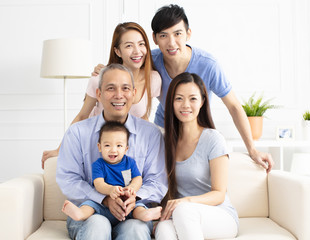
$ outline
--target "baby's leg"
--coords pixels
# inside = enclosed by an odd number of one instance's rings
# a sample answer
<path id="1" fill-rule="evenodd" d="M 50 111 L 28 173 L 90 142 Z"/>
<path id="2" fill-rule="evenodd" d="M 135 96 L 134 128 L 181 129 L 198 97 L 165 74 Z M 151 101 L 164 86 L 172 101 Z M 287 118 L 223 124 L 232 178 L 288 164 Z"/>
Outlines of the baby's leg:
<path id="1" fill-rule="evenodd" d="M 162 207 L 158 207 L 152 208 L 147 209 L 143 207 L 136 207 L 133 211 L 133 216 L 135 219 L 139 219 L 139 220 L 147 222 L 147 221 L 156 220 L 160 218 L 161 217 L 161 213 Z"/>
<path id="2" fill-rule="evenodd" d="M 94 214 L 95 210 L 91 207 L 87 205 L 84 205 L 79 208 L 74 204 L 71 202 L 67 200 L 65 200 L 62 210 L 65 214 L 73 219 L 73 220 L 78 221 L 86 220 L 87 219 Z"/>

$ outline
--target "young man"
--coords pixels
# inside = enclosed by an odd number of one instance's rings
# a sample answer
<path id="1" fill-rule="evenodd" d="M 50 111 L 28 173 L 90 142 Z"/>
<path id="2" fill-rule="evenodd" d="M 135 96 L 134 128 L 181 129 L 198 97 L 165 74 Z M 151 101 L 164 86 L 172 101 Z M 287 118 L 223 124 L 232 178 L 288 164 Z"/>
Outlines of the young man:
<path id="1" fill-rule="evenodd" d="M 196 73 L 203 79 L 210 97 L 212 92 L 222 99 L 228 109 L 252 159 L 256 162 L 261 165 L 269 172 L 274 164 L 270 154 L 263 153 L 256 150 L 251 134 L 249 123 L 242 107 L 232 90 L 232 86 L 226 79 L 221 69 L 216 61 L 211 55 L 204 51 L 185 44 L 191 38 L 191 31 L 184 9 L 176 5 L 171 5 L 160 8 L 154 16 L 152 21 L 153 39 L 155 43 L 159 48 L 152 51 L 152 56 L 157 70 L 160 74 L 162 78 L 162 90 L 160 98 L 160 103 L 158 106 L 155 119 L 156 124 L 163 127 L 164 123 L 164 115 L 165 101 L 168 88 L 171 81 L 174 77 L 184 72 Z"/>
<path id="2" fill-rule="evenodd" d="M 142 199 L 142 202 L 147 205 L 153 202 L 159 203 L 164 196 L 167 190 L 167 180 L 165 170 L 163 138 L 159 129 L 151 123 L 135 117 L 131 116 L 128 112 L 134 100 L 135 92 L 132 73 L 124 66 L 117 64 L 112 64 L 105 68 L 101 72 L 99 86 L 96 93 L 98 101 L 102 103 L 104 110 L 102 114 L 77 123 L 71 126 L 66 133 L 62 142 L 58 158 L 56 179 L 62 191 L 70 201 L 77 205 L 88 199 L 108 207 L 111 213 L 121 222 L 112 228 L 110 223 L 106 217 L 98 215 L 93 215 L 85 221 L 75 221 L 70 218 L 66 221 L 69 234 L 72 239 L 111 239 L 111 232 L 114 239 L 151 239 L 150 235 L 152 227 L 152 222 L 144 222 L 134 219 L 122 221 L 134 208 L 136 200 L 132 194 L 124 203 L 119 197 L 114 200 L 108 196 L 98 193 L 92 186 L 92 163 L 101 156 L 98 150 L 97 144 L 100 129 L 105 121 L 118 121 L 125 124 L 130 132 L 129 145 L 129 149 L 127 155 L 135 159 L 139 170 L 142 174 L 143 178 L 143 184 L 137 193 L 137 199 Z"/>

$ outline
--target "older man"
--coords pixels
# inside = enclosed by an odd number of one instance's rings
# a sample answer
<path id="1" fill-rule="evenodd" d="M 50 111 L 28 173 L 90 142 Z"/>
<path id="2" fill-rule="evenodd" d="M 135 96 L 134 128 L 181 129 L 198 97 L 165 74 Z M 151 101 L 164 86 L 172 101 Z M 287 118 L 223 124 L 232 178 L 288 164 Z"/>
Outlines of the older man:
<path id="1" fill-rule="evenodd" d="M 117 64 L 112 64 L 105 68 L 101 71 L 99 87 L 97 90 L 97 99 L 102 103 L 104 110 L 101 115 L 74 124 L 69 128 L 64 137 L 61 146 L 58 159 L 56 180 L 62 191 L 67 197 L 71 201 L 78 205 L 85 200 L 89 199 L 108 207 L 111 212 L 117 219 L 122 220 L 124 216 L 127 216 L 134 207 L 136 199 L 131 196 L 124 202 L 119 198 L 113 200 L 109 197 L 99 193 L 92 187 L 92 163 L 97 160 L 100 156 L 97 146 L 97 142 L 100 128 L 105 121 L 113 120 L 123 123 L 130 130 L 129 148 L 127 155 L 135 159 L 143 178 L 143 185 L 137 193 L 137 198 L 142 200 L 146 205 L 152 202 L 159 203 L 164 196 L 167 190 L 167 182 L 165 170 L 164 153 L 164 145 L 163 138 L 159 129 L 153 124 L 130 115 L 128 112 L 134 100 L 135 91 L 132 73 L 124 66 Z M 104 216 L 98 215 L 94 215 L 85 221 L 77 222 L 68 217 L 67 226 L 69 234 L 72 239 L 111 239 L 112 235 L 114 239 L 151 239 L 150 235 L 152 227 L 151 221 L 146 223 L 138 220 L 132 219 L 121 222 L 115 226 L 111 226 L 110 222 Z"/>

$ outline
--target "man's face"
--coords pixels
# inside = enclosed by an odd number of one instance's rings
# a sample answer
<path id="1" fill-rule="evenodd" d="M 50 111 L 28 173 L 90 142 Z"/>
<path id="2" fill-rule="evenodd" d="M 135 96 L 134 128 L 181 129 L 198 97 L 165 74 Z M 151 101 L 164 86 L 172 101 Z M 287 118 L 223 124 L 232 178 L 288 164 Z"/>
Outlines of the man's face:
<path id="1" fill-rule="evenodd" d="M 135 92 L 134 86 L 133 88 L 131 77 L 129 73 L 125 71 L 117 69 L 113 69 L 108 71 L 103 75 L 103 79 L 101 89 L 97 89 L 96 93 L 97 97 L 97 100 L 101 102 L 103 106 L 104 112 L 104 117 L 106 121 L 119 121 L 123 123 L 126 121 L 128 113 L 131 107 L 134 100 Z"/>
<path id="2" fill-rule="evenodd" d="M 191 34 L 191 30 L 189 28 L 186 32 L 186 29 L 183 21 L 180 21 L 179 23 L 171 27 L 160 32 L 155 35 L 153 33 L 153 39 L 156 45 L 158 45 L 160 49 L 164 56 L 164 59 L 176 59 L 183 56 L 182 55 L 182 54 L 186 54 L 186 43 L 190 38 Z"/>

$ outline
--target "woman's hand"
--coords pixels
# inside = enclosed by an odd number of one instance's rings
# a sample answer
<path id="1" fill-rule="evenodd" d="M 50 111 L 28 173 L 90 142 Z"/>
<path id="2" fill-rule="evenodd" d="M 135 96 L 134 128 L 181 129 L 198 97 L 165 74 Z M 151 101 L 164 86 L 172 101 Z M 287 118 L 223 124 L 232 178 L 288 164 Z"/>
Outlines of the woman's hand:
<path id="1" fill-rule="evenodd" d="M 182 202 L 189 202 L 189 198 L 185 197 L 187 198 L 185 198 L 170 200 L 168 201 L 164 211 L 163 211 L 162 215 L 160 219 L 160 221 L 162 221 L 170 219 L 171 216 L 174 210 L 177 206 L 179 204 Z"/>
<path id="2" fill-rule="evenodd" d="M 98 76 L 100 72 L 100 70 L 104 67 L 106 67 L 102 64 L 98 64 L 94 69 L 94 70 L 91 75 L 94 76 Z"/>
<path id="3" fill-rule="evenodd" d="M 59 152 L 59 148 L 58 148 L 54 150 L 52 150 L 44 151 L 41 159 L 42 169 L 44 169 L 44 165 L 45 161 L 49 158 L 58 156 Z"/>

